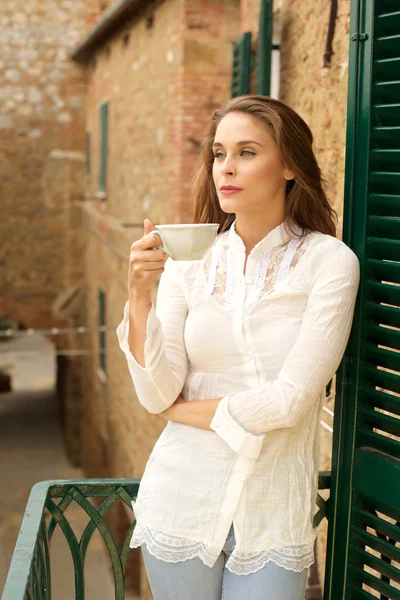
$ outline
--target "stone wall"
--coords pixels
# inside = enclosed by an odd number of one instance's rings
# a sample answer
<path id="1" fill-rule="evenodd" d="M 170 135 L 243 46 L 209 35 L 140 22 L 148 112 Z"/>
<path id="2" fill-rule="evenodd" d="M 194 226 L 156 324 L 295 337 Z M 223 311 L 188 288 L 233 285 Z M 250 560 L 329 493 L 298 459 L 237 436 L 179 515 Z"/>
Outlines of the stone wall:
<path id="1" fill-rule="evenodd" d="M 274 5 L 274 25 L 281 47 L 280 93 L 278 98 L 298 112 L 310 127 L 314 135 L 314 146 L 317 158 L 327 182 L 326 189 L 330 200 L 338 213 L 339 219 L 337 231 L 340 238 L 342 231 L 346 113 L 350 11 L 350 0 L 339 0 L 333 45 L 333 54 L 330 67 L 324 67 L 324 57 L 330 10 L 330 3 L 322 0 L 304 0 L 300 3 L 287 0 L 275 0 Z M 242 15 L 242 31 L 251 30 L 253 35 L 253 48 L 256 49 L 260 3 L 259 0 L 247 0 Z"/>

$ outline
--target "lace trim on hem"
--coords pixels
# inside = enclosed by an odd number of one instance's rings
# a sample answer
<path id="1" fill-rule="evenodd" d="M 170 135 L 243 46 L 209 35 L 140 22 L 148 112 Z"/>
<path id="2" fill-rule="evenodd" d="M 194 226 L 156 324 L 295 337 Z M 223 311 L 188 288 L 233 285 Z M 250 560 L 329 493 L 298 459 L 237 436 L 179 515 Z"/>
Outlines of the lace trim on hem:
<path id="1" fill-rule="evenodd" d="M 221 552 L 214 551 L 203 543 L 173 536 L 156 531 L 146 527 L 141 527 L 137 525 L 133 533 L 130 544 L 130 548 L 136 548 L 145 543 L 149 553 L 158 559 L 166 562 L 175 563 L 198 557 L 207 566 L 212 568 Z M 291 547 L 286 550 L 269 549 L 261 552 L 244 553 L 233 550 L 226 563 L 226 567 L 233 573 L 239 575 L 247 575 L 256 572 L 264 567 L 270 561 L 287 570 L 300 572 L 312 565 L 315 559 L 314 554 L 314 543 Z M 316 529 L 313 533 L 314 541 L 316 536 Z"/>
<path id="2" fill-rule="evenodd" d="M 146 527 L 138 529 L 138 524 L 133 533 L 130 544 L 130 548 L 136 548 L 144 543 L 150 553 L 158 559 L 167 562 L 175 563 L 180 562 L 197 557 L 199 557 L 206 566 L 212 567 L 215 563 L 219 555 L 219 551 L 213 551 L 201 542 L 196 542 L 158 532 Z"/>
<path id="3" fill-rule="evenodd" d="M 283 556 L 279 550 L 270 549 L 252 556 L 241 554 L 232 554 L 226 563 L 226 567 L 233 573 L 239 575 L 246 575 L 254 573 L 260 570 L 270 561 L 287 570 L 300 572 L 312 565 L 315 559 L 312 546 L 306 555 L 299 557 L 293 557 Z"/>

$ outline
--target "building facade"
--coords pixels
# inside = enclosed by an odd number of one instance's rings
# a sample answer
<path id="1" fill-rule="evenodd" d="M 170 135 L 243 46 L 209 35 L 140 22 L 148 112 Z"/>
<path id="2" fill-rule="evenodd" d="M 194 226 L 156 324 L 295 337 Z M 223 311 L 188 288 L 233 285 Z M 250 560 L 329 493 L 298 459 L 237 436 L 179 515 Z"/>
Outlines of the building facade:
<path id="1" fill-rule="evenodd" d="M 242 34 L 251 32 L 252 61 L 249 92 L 256 92 L 257 71 L 268 67 L 258 61 L 261 0 L 143 0 L 42 2 L 31 0 L 18 12 L 13 1 L 7 0 L 0 16 L 7 35 L 2 37 L 0 108 L 2 189 L 3 227 L 2 261 L 6 267 L 0 299 L 2 315 L 21 321 L 28 327 L 87 326 L 94 332 L 55 337 L 58 348 L 84 350 L 87 354 L 60 360 L 59 369 L 65 413 L 67 442 L 71 460 L 82 465 L 89 477 L 140 477 L 164 422 L 140 407 L 115 333 L 127 296 L 128 257 L 131 244 L 142 236 L 144 217 L 155 223 L 190 222 L 193 208 L 189 189 L 198 146 L 212 112 L 231 97 L 232 47 Z M 313 130 L 317 158 L 326 177 L 328 195 L 339 215 L 338 238 L 342 227 L 350 0 L 339 0 L 336 16 L 329 2 L 278 0 L 274 1 L 273 42 L 278 47 L 273 54 L 272 92 L 298 112 Z M 332 390 L 321 430 L 322 457 L 320 470 L 330 470 Z M 133 552 L 129 571 L 135 575 L 130 586 L 144 600 L 151 597 L 138 553 Z M 319 585 L 323 583 L 325 526 L 321 523 L 317 557 Z M 122 511 L 113 526 L 124 528 L 130 516 Z M 326 51 L 331 37 L 334 54 Z"/>

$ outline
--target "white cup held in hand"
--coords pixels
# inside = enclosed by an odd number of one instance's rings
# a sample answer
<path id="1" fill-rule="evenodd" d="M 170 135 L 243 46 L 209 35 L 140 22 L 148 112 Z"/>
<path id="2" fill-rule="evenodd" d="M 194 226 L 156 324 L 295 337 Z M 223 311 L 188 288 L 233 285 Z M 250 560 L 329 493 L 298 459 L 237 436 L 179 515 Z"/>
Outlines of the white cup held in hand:
<path id="1" fill-rule="evenodd" d="M 162 244 L 158 247 L 168 254 L 174 260 L 188 261 L 202 259 L 215 240 L 219 226 L 218 222 L 210 224 L 169 224 L 155 225 L 155 230 L 162 240 Z"/>

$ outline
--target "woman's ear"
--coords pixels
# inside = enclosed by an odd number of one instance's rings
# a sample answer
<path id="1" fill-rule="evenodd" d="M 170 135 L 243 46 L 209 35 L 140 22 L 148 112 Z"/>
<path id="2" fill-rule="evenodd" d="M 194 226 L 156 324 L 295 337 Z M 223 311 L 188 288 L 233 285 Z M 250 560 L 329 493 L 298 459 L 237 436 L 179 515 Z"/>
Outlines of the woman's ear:
<path id="1" fill-rule="evenodd" d="M 284 167 L 284 171 L 283 172 L 284 178 L 288 181 L 293 180 L 295 177 L 295 173 L 287 167 Z"/>

